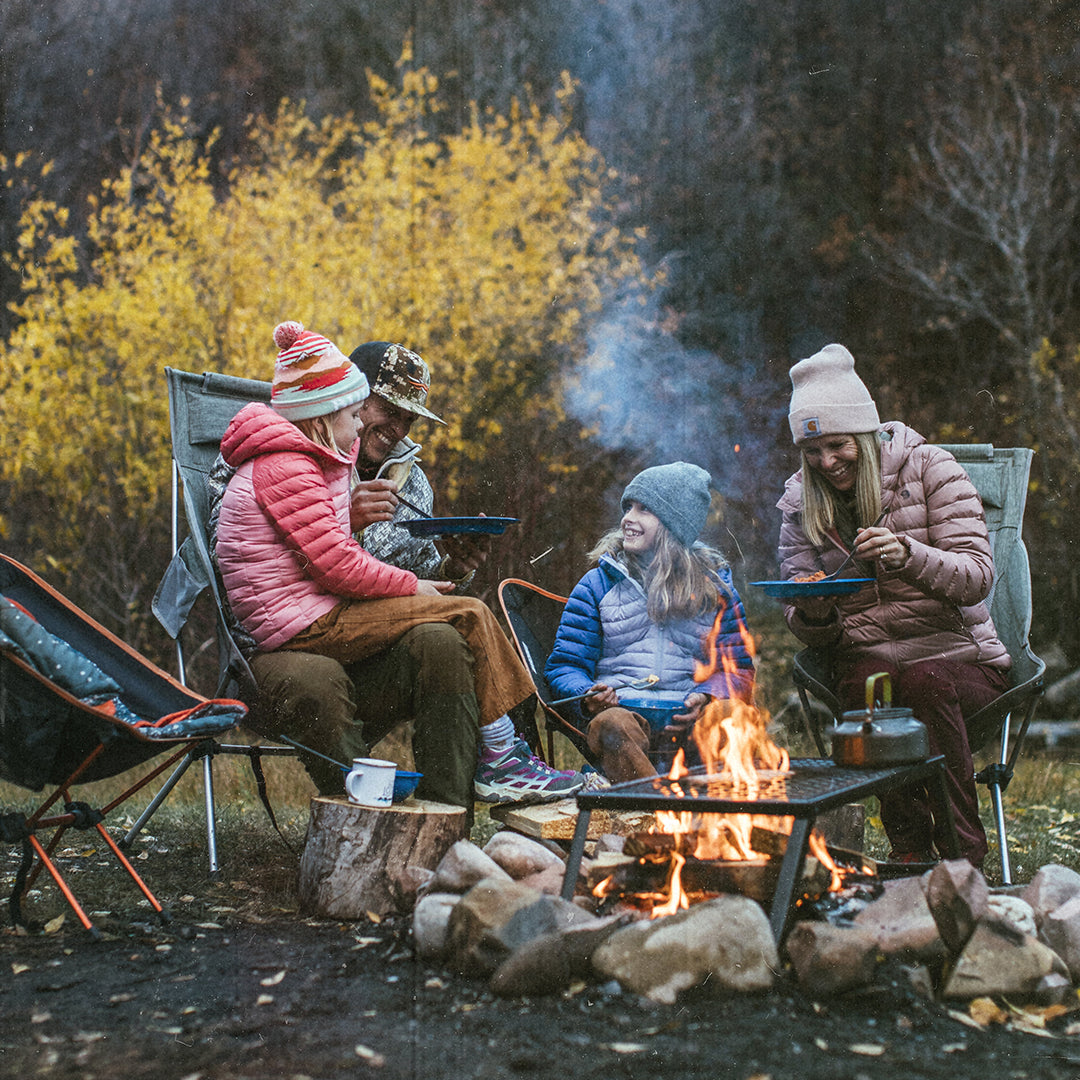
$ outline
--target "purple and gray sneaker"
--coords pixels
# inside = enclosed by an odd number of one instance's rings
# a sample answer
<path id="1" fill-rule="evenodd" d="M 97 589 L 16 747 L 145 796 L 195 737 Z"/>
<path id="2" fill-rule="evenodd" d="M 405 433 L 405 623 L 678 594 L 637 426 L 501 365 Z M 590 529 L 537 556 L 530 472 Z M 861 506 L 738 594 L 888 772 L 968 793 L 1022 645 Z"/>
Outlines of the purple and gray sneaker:
<path id="1" fill-rule="evenodd" d="M 476 800 L 487 803 L 533 803 L 557 800 L 574 794 L 584 784 L 584 778 L 579 772 L 555 770 L 531 753 L 524 740 L 518 739 L 510 749 L 499 753 L 483 750 L 474 781 Z"/>

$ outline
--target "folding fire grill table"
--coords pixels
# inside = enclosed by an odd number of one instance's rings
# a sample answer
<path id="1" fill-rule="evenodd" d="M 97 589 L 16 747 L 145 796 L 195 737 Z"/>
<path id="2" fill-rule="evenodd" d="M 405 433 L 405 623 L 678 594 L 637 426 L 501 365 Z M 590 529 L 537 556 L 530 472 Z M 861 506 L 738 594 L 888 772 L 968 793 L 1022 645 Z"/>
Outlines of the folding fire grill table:
<path id="1" fill-rule="evenodd" d="M 876 768 L 841 767 L 826 759 L 792 759 L 788 771 L 761 771 L 756 792 L 725 774 L 710 774 L 700 767 L 676 779 L 660 775 L 623 782 L 601 790 L 578 793 L 576 799 L 579 813 L 564 878 L 562 898 L 570 900 L 575 890 L 592 810 L 598 809 L 730 814 L 751 814 L 794 818 L 779 873 L 768 920 L 778 944 L 786 933 L 793 913 L 796 889 L 801 878 L 814 822 L 820 814 L 850 802 L 914 784 L 936 785 L 946 816 L 948 858 L 959 857 L 958 839 L 945 785 L 944 758 L 939 755 L 916 763 Z"/>

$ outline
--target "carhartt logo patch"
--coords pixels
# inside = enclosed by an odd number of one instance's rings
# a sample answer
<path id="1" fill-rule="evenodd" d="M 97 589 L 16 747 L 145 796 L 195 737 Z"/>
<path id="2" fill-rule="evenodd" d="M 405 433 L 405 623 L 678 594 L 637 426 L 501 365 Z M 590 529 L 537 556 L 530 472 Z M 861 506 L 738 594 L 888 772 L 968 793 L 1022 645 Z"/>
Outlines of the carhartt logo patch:
<path id="1" fill-rule="evenodd" d="M 805 438 L 813 437 L 820 434 L 820 425 L 817 417 L 803 419 L 801 422 L 802 428 L 802 436 Z"/>

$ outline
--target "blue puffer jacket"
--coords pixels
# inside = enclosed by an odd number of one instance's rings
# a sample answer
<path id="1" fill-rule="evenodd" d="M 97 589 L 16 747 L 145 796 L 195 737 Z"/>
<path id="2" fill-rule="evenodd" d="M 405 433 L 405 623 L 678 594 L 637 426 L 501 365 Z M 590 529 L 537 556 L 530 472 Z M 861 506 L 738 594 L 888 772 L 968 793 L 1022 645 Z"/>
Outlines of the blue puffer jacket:
<path id="1" fill-rule="evenodd" d="M 681 619 L 662 626 L 649 620 L 645 588 L 630 576 L 625 566 L 607 555 L 575 585 L 564 610 L 553 649 L 544 674 L 558 698 L 582 694 L 598 681 L 615 688 L 620 697 L 654 705 L 680 704 L 691 691 L 703 692 L 717 698 L 749 699 L 753 685 L 753 662 L 738 628 L 745 620 L 742 602 L 733 584 L 729 568 L 717 572 L 722 594 L 731 597 L 722 614 L 716 655 L 729 658 L 736 670 L 729 675 L 720 669 L 701 684 L 694 682 L 695 661 L 704 661 L 704 639 L 713 626 L 715 615 L 711 610 L 693 619 Z M 651 689 L 630 689 L 629 684 L 653 674 L 660 679 Z M 583 724 L 587 715 L 578 708 L 578 717 Z"/>

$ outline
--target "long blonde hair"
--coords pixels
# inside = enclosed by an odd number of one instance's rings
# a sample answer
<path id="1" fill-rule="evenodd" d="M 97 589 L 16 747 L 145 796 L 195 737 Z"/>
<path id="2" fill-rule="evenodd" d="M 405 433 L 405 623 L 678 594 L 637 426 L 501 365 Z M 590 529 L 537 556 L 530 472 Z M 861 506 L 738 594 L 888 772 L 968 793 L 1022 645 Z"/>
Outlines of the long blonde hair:
<path id="1" fill-rule="evenodd" d="M 292 421 L 307 438 L 318 445 L 339 454 L 344 453 L 337 445 L 333 436 L 332 423 L 336 412 L 313 417 Z M 355 489 L 360 480 L 359 474 L 354 464 L 350 472 L 350 492 Z"/>
<path id="2" fill-rule="evenodd" d="M 856 479 L 854 488 L 857 523 L 860 528 L 869 527 L 881 513 L 881 488 L 880 437 L 877 431 L 852 434 L 857 446 Z M 827 531 L 836 524 L 837 491 L 810 465 L 804 452 L 800 451 L 802 472 L 802 529 L 808 540 L 817 548 L 824 544 Z"/>
<path id="3" fill-rule="evenodd" d="M 730 602 L 730 594 L 716 575 L 716 571 L 727 566 L 727 561 L 718 550 L 697 543 L 690 549 L 677 540 L 663 524 L 659 522 L 651 557 L 645 562 L 624 549 L 621 528 L 616 528 L 603 535 L 587 557 L 595 565 L 604 554 L 613 557 L 625 565 L 632 576 L 643 584 L 647 595 L 647 612 L 653 623 L 662 624 L 681 618 L 691 618 Z"/>

